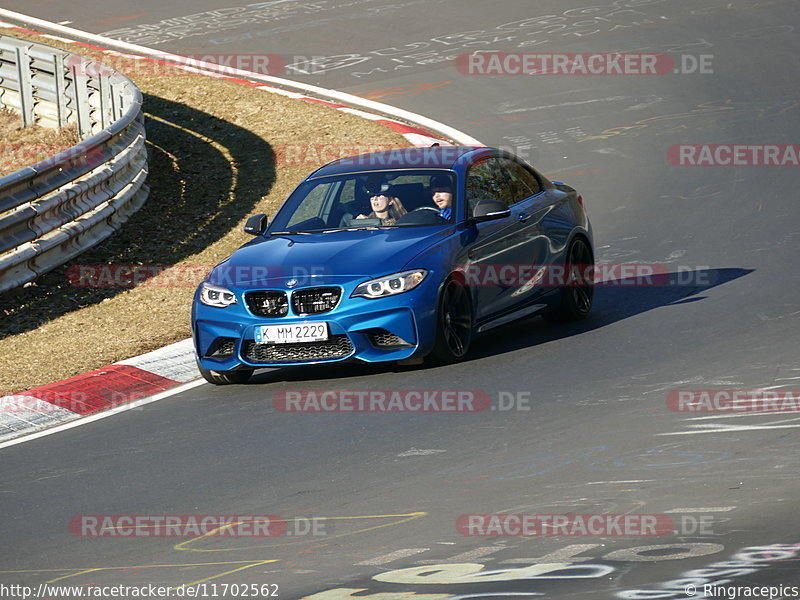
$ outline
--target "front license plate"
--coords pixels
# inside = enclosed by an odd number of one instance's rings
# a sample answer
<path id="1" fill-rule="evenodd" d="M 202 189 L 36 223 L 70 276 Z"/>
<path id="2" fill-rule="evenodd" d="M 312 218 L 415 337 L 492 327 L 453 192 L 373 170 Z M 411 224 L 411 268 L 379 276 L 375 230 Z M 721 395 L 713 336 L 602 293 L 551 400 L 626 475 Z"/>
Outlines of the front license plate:
<path id="1" fill-rule="evenodd" d="M 320 323 L 303 323 L 288 325 L 279 325 L 257 326 L 255 329 L 255 342 L 271 344 L 313 342 L 327 340 L 329 336 L 328 331 L 328 325 L 325 321 Z"/>

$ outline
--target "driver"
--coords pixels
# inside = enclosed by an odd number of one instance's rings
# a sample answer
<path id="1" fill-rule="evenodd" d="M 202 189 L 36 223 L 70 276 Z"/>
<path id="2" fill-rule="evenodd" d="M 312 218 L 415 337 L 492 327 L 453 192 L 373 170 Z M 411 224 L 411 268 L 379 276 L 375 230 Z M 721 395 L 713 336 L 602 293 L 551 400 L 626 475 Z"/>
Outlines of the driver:
<path id="1" fill-rule="evenodd" d="M 355 219 L 374 218 L 379 218 L 382 226 L 388 226 L 395 225 L 398 219 L 407 213 L 399 198 L 390 194 L 390 185 L 384 184 L 368 191 L 370 199 L 370 203 L 372 211 L 369 215 L 359 214 Z"/>
<path id="2" fill-rule="evenodd" d="M 444 175 L 436 175 L 431 180 L 430 187 L 433 201 L 439 210 L 438 216 L 449 221 L 452 216 L 453 190 L 450 178 Z"/>

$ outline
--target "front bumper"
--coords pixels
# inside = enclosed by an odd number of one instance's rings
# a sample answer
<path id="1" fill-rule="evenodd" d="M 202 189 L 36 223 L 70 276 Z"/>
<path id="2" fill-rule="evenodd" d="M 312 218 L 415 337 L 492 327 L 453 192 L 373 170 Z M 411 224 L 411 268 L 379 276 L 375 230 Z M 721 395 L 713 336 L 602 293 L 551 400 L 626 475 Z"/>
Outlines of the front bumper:
<path id="1" fill-rule="evenodd" d="M 329 363 L 358 360 L 369 363 L 403 360 L 416 354 L 425 355 L 432 349 L 434 341 L 438 285 L 430 274 L 418 287 L 408 292 L 378 299 L 350 298 L 352 291 L 361 280 L 349 285 L 342 285 L 342 296 L 337 306 L 329 312 L 308 316 L 294 315 L 291 310 L 285 317 L 273 318 L 256 316 L 248 308 L 243 296 L 246 292 L 258 290 L 233 290 L 239 303 L 225 308 L 208 307 L 195 298 L 192 313 L 193 337 L 198 360 L 204 368 L 216 371 L 226 371 L 241 368 L 275 367 Z M 323 322 L 328 323 L 329 340 L 322 342 L 263 344 L 255 342 L 255 328 L 262 325 L 286 325 Z M 291 293 L 296 290 L 278 290 Z"/>

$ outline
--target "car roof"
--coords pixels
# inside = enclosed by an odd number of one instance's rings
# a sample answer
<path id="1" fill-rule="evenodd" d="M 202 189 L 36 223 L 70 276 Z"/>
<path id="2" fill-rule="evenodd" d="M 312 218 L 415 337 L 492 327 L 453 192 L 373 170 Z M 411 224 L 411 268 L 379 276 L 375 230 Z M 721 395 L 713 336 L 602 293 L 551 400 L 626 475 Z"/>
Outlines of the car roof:
<path id="1" fill-rule="evenodd" d="M 308 179 L 348 173 L 354 173 L 400 169 L 446 169 L 451 170 L 458 165 L 467 164 L 479 156 L 497 151 L 493 149 L 481 146 L 465 146 L 435 145 L 437 146 L 400 148 L 379 152 L 363 154 L 336 160 L 323 166 L 308 176 Z"/>

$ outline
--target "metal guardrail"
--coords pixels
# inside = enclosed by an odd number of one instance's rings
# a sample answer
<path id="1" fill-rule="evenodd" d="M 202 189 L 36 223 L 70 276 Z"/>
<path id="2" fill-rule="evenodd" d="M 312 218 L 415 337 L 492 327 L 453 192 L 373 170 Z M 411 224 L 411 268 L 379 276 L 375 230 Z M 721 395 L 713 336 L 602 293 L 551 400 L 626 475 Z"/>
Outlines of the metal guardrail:
<path id="1" fill-rule="evenodd" d="M 148 174 L 141 92 L 129 79 L 95 61 L 49 46 L 0 35 L 0 106 L 19 111 L 24 127 L 36 123 L 53 128 L 75 123 L 83 141 L 70 149 L 0 179 L 0 292 L 17 287 L 62 264 L 111 235 L 144 203 L 149 192 L 145 180 Z"/>

